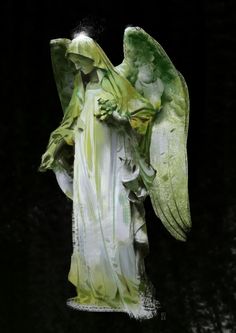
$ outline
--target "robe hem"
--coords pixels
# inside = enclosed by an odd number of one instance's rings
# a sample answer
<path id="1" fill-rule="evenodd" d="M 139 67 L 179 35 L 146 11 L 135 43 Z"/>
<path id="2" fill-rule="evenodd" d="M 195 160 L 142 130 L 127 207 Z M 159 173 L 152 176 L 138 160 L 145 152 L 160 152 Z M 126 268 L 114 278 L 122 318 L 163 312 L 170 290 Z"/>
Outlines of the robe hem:
<path id="1" fill-rule="evenodd" d="M 126 309 L 118 308 L 114 308 L 107 306 L 99 306 L 92 304 L 81 304 L 73 300 L 73 298 L 69 298 L 68 300 L 67 298 L 66 304 L 67 306 L 76 310 L 86 311 L 97 312 L 128 312 L 124 310 Z"/>
<path id="2" fill-rule="evenodd" d="M 140 295 L 141 297 L 141 303 L 139 307 L 135 310 L 130 309 L 126 308 L 105 306 L 103 305 L 99 306 L 94 304 L 82 304 L 77 301 L 75 296 L 66 300 L 66 305 L 74 310 L 82 311 L 95 312 L 116 312 L 125 313 L 131 317 L 129 318 L 133 318 L 141 321 L 146 319 L 150 319 L 158 315 L 158 309 L 160 308 L 160 304 L 157 300 L 150 297 L 150 295 L 148 296 L 141 293 Z"/>

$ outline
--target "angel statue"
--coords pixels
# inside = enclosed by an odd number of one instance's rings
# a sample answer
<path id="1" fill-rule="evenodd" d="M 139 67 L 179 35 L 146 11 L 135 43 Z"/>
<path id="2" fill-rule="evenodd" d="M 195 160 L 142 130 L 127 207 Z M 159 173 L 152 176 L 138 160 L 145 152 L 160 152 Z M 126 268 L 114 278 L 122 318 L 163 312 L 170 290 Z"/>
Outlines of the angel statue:
<path id="1" fill-rule="evenodd" d="M 64 38 L 50 40 L 52 64 L 56 83 L 64 115 L 60 125 L 51 133 L 47 147 L 38 169 L 41 173 L 49 169 L 53 170 L 60 188 L 73 203 L 72 216 L 72 234 L 73 248 L 68 279 L 76 288 L 76 296 L 68 299 L 65 303 L 71 308 L 87 311 L 114 311 L 127 313 L 130 317 L 140 320 L 155 317 L 160 304 L 155 297 L 155 289 L 145 271 L 145 258 L 149 252 L 149 245 L 145 217 L 144 200 L 149 195 L 156 214 L 170 233 L 178 240 L 184 241 L 191 226 L 189 207 L 186 141 L 187 141 L 189 106 L 188 90 L 183 76 L 178 72 L 160 44 L 140 27 L 127 27 L 124 32 L 124 61 L 118 66 L 114 66 L 96 41 L 83 32 L 78 33 L 72 40 Z"/>

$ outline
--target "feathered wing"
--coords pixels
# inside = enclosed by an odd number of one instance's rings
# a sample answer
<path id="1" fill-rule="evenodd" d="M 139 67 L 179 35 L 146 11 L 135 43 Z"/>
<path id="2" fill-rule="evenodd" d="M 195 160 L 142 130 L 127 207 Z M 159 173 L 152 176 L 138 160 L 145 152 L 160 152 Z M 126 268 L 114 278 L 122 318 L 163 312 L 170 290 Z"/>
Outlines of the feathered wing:
<path id="1" fill-rule="evenodd" d="M 50 40 L 50 44 L 51 58 L 54 76 L 58 92 L 62 107 L 64 113 L 71 99 L 73 91 L 73 85 L 75 73 L 74 72 L 74 67 L 72 62 L 68 61 L 65 56 L 67 48 L 71 41 L 70 39 L 62 38 Z"/>
<path id="2" fill-rule="evenodd" d="M 156 214 L 160 219 L 167 229 L 176 239 L 184 241 L 191 226 L 188 193 L 187 152 L 186 148 L 188 128 L 189 110 L 189 99 L 187 86 L 183 77 L 176 69 L 167 55 L 159 43 L 155 40 L 142 29 L 138 27 L 130 27 L 125 29 L 124 38 L 124 59 L 121 65 L 116 68 L 121 75 L 125 76 L 140 93 L 151 102 L 157 113 L 152 129 L 150 149 L 150 163 L 157 172 L 153 183 L 148 190 L 150 195 L 151 201 Z"/>

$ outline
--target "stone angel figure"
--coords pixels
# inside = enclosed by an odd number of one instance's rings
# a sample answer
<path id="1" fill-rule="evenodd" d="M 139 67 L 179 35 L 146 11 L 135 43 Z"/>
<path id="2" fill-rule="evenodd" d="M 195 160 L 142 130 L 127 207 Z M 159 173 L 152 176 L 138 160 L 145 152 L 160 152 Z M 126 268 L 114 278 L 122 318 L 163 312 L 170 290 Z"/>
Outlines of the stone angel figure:
<path id="1" fill-rule="evenodd" d="M 159 43 L 140 27 L 127 27 L 124 32 L 124 60 L 120 65 L 115 67 L 95 40 L 82 31 L 71 40 L 63 38 L 50 40 L 52 64 L 56 83 L 64 115 L 60 125 L 51 133 L 47 147 L 38 170 L 43 172 L 49 169 L 54 171 L 58 184 L 67 197 L 73 201 L 72 220 L 72 230 L 73 250 L 68 279 L 76 288 L 76 296 L 70 298 L 65 302 L 68 306 L 78 310 L 93 311 L 115 311 L 127 313 L 130 317 L 141 320 L 151 318 L 157 314 L 158 302 L 154 296 L 155 289 L 145 273 L 145 257 L 150 252 L 145 218 L 144 199 L 149 195 L 156 214 L 173 237 L 184 242 L 191 227 L 188 194 L 188 183 L 186 143 L 187 139 L 189 112 L 189 100 L 187 86 L 183 77 L 177 70 Z"/>

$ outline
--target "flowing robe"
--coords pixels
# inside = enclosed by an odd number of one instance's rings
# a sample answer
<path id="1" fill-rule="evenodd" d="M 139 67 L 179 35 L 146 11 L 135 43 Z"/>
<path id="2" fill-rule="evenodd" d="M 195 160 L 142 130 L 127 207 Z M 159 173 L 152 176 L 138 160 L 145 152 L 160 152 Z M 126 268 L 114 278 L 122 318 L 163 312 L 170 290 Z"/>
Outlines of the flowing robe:
<path id="1" fill-rule="evenodd" d="M 110 93 L 104 92 L 99 83 L 90 82 L 86 87 L 83 109 L 74 128 L 75 148 L 73 186 L 73 251 L 68 279 L 77 289 L 77 296 L 69 299 L 66 304 L 76 308 L 99 311 L 122 311 L 127 312 L 136 317 L 148 316 L 149 310 L 145 308 L 142 294 L 147 286 L 145 282 L 144 256 L 148 251 L 148 241 L 142 201 L 134 203 L 128 199 L 130 190 L 124 186 L 125 182 L 136 175 L 124 161 L 132 154 L 129 144 L 129 138 L 122 128 L 111 126 L 98 120 L 94 115 L 99 110 L 98 98 L 111 98 Z"/>
<path id="2" fill-rule="evenodd" d="M 68 279 L 76 288 L 77 295 L 67 300 L 67 305 L 78 310 L 99 311 L 119 311 L 128 313 L 131 317 L 140 318 L 151 318 L 156 314 L 157 302 L 153 297 L 152 286 L 145 273 L 144 259 L 148 252 L 148 242 L 143 201 L 148 193 L 144 183 L 153 179 L 153 170 L 144 162 L 134 144 L 135 138 L 132 128 L 126 129 L 118 122 L 114 125 L 99 120 L 94 116 L 100 109 L 98 99 L 111 100 L 115 97 L 108 89 L 104 89 L 101 81 L 105 73 L 98 69 L 97 73 L 99 78 L 98 82 L 88 82 L 86 90 L 81 82 L 80 73 L 75 78 L 73 95 L 60 126 L 51 134 L 49 144 L 42 160 L 41 171 L 50 168 L 55 172 L 59 186 L 68 197 L 73 200 L 73 216 L 72 220 L 73 242 L 73 250 Z M 153 116 L 153 111 L 145 101 L 136 99 L 129 102 L 130 121 L 135 128 L 144 128 L 145 122 Z M 73 168 L 68 160 L 67 156 L 73 157 Z M 104 86 L 109 87 L 109 82 L 105 81 Z M 143 144 L 144 150 L 147 145 Z"/>

